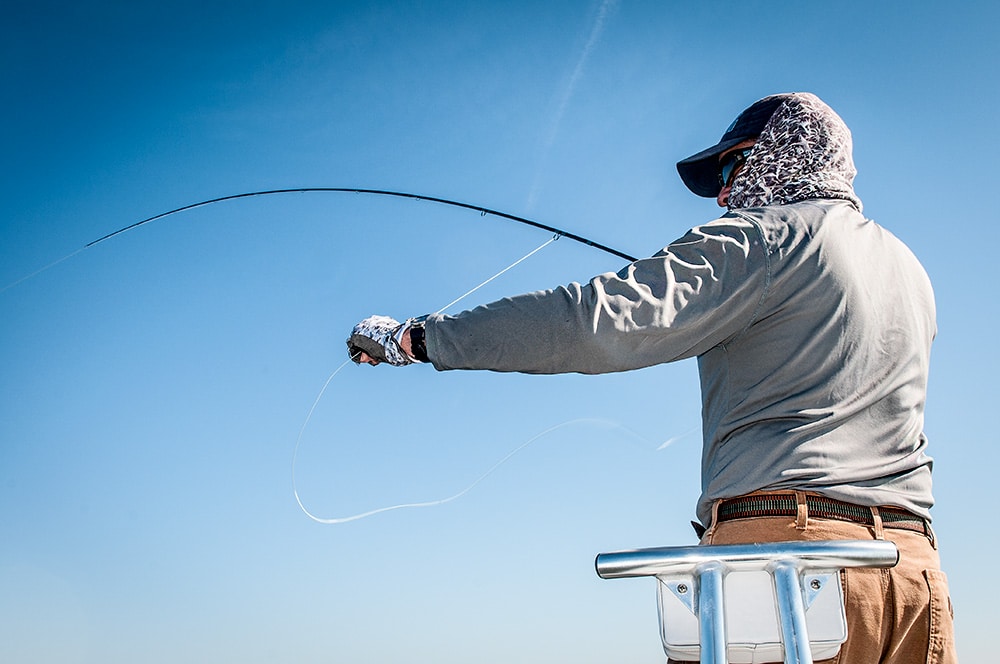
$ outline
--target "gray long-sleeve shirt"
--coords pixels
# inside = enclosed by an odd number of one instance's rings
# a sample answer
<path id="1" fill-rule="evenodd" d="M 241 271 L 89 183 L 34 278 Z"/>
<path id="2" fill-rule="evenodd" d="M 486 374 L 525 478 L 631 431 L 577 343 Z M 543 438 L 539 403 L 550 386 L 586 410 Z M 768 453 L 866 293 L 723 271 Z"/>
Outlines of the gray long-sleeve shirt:
<path id="1" fill-rule="evenodd" d="M 931 341 L 935 333 L 935 307 L 929 279 L 913 254 L 894 236 L 862 215 L 847 201 L 811 200 L 788 205 L 738 210 L 693 230 L 654 256 L 579 284 L 507 298 L 454 316 L 431 316 L 426 323 L 427 352 L 436 369 L 482 369 L 536 373 L 602 373 L 628 370 L 697 356 L 703 400 L 702 493 L 698 516 L 707 525 L 713 500 L 761 490 L 804 489 L 863 505 L 897 505 L 929 518 L 932 465 L 922 428 Z"/>

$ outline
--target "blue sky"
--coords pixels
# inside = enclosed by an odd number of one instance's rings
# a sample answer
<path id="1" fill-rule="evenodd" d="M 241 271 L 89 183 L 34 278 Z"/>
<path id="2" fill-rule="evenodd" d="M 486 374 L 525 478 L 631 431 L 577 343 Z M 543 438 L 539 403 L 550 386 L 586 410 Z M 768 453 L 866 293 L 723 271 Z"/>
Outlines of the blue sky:
<path id="1" fill-rule="evenodd" d="M 695 541 L 689 525 L 699 487 L 699 400 L 695 365 L 688 362 L 619 375 L 539 377 L 348 366 L 334 377 L 298 438 L 319 390 L 344 359 L 344 340 L 356 321 L 374 312 L 403 318 L 436 310 L 550 239 L 547 233 L 431 203 L 335 194 L 298 194 L 227 202 L 169 217 L 94 246 L 0 293 L 0 660 L 15 662 L 549 662 L 661 661 L 652 581 L 601 581 L 592 570 L 597 552 Z M 1 289 L 126 224 L 196 201 L 261 189 L 328 186 L 392 189 L 454 199 L 537 219 L 637 255 L 648 255 L 718 213 L 713 201 L 692 197 L 676 177 L 674 162 L 714 142 L 742 107 L 774 91 L 812 91 L 830 103 L 852 128 L 864 211 L 909 243 L 935 282 L 939 316 L 926 425 L 935 459 L 935 520 L 956 608 L 960 655 L 969 662 L 987 660 L 1000 584 L 988 573 L 998 540 L 988 523 L 1000 442 L 990 420 L 996 392 L 996 209 L 997 6 L 993 3 L 620 2 L 98 3 L 71 6 L 21 3 L 7 11 L 2 29 Z M 578 280 L 620 267 L 621 260 L 562 238 L 457 306 Z M 396 510 L 338 526 L 315 523 L 296 504 L 292 482 L 311 513 L 328 518 L 455 495 L 515 448 L 535 439 L 462 497 L 434 508 Z"/>

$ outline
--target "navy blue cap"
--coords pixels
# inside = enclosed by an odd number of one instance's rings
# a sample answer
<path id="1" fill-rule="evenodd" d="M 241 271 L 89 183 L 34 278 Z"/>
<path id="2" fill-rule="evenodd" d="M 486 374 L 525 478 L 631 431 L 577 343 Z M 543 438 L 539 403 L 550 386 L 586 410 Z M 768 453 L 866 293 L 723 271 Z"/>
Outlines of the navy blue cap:
<path id="1" fill-rule="evenodd" d="M 677 163 L 677 169 L 681 178 L 687 187 L 698 196 L 713 198 L 717 197 L 721 189 L 718 179 L 719 156 L 741 142 L 759 137 L 768 121 L 777 109 L 792 94 L 778 94 L 761 99 L 743 111 L 730 126 L 717 144 L 685 159 Z"/>

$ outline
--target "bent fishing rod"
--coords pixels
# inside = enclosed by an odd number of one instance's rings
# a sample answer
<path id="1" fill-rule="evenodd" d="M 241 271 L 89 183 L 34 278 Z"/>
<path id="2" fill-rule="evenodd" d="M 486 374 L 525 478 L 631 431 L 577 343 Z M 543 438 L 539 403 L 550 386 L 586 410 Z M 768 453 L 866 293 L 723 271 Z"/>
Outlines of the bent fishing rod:
<path id="1" fill-rule="evenodd" d="M 280 194 L 325 192 L 330 193 L 349 193 L 402 198 L 435 203 L 479 212 L 483 216 L 490 215 L 550 232 L 554 234 L 554 239 L 564 237 L 605 252 L 633 263 L 637 258 L 618 250 L 576 234 L 526 218 L 485 207 L 438 197 L 389 190 L 341 187 L 302 187 L 256 191 L 218 197 L 182 206 L 144 219 L 118 229 L 94 240 L 65 256 L 0 288 L 0 294 L 52 268 L 85 250 L 110 239 L 144 225 L 185 211 L 231 200 Z"/>
<path id="2" fill-rule="evenodd" d="M 181 212 L 221 202 L 245 198 L 280 194 L 324 192 L 331 193 L 349 193 L 395 197 L 436 203 L 476 211 L 483 216 L 491 215 L 554 233 L 557 237 L 564 237 L 603 251 L 631 262 L 638 259 L 625 253 L 576 234 L 526 218 L 480 206 L 442 198 L 404 192 L 375 189 L 328 187 L 306 187 L 300 188 L 276 189 L 243 193 L 215 198 L 187 205 L 152 216 L 119 229 L 86 244 L 85 249 L 138 227 Z"/>

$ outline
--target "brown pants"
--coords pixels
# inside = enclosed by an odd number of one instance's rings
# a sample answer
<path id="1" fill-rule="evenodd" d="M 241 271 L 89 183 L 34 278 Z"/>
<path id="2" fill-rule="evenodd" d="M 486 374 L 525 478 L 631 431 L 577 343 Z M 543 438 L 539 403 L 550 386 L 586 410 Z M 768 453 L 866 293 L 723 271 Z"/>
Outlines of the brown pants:
<path id="1" fill-rule="evenodd" d="M 894 542 L 900 551 L 900 562 L 891 569 L 846 569 L 842 574 L 849 637 L 837 656 L 816 664 L 953 664 L 957 662 L 953 634 L 953 615 L 945 574 L 941 570 L 936 544 L 929 537 L 912 531 L 882 527 L 877 519 L 874 527 L 831 519 L 809 518 L 807 514 L 800 514 L 800 518 L 766 517 L 721 522 L 708 530 L 701 544 L 729 544 L 848 539 L 854 540 L 883 539 Z"/>

